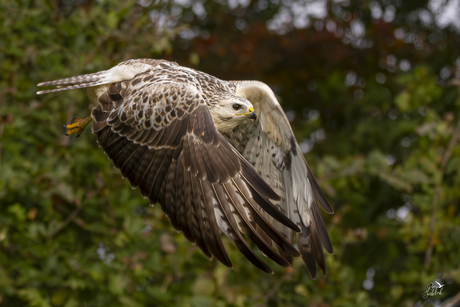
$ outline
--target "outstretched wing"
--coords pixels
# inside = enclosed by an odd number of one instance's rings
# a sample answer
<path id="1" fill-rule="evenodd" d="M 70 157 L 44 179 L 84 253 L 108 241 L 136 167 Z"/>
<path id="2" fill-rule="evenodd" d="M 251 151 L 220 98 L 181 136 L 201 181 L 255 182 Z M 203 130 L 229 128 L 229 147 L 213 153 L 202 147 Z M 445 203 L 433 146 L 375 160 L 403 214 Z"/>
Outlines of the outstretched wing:
<path id="1" fill-rule="evenodd" d="M 236 81 L 232 82 L 237 86 L 236 95 L 246 98 L 250 100 L 259 116 L 255 126 L 249 127 L 246 133 L 237 132 L 239 136 L 228 135 L 228 139 L 241 151 L 243 155 L 282 199 L 273 203 L 292 220 L 301 230 L 297 235 L 297 242 L 300 252 L 312 278 L 316 278 L 316 264 L 318 264 L 325 273 L 325 264 L 323 248 L 330 253 L 334 252 L 318 204 L 328 213 L 332 214 L 333 210 L 326 199 L 310 169 L 295 138 L 287 118 L 272 91 L 266 84 L 256 81 Z M 294 240 L 294 233 L 289 229 L 266 215 L 264 216 L 281 232 L 291 244 Z M 280 251 L 287 261 L 292 262 L 292 257 Z M 270 237 L 265 240 L 271 241 Z M 240 137 L 247 134 L 245 138 Z"/>
<path id="2" fill-rule="evenodd" d="M 240 233 L 245 234 L 269 257 L 282 266 L 290 266 L 289 262 L 273 250 L 263 237 L 268 237 L 280 247 L 283 253 L 292 256 L 300 255 L 288 240 L 266 219 L 270 217 L 289 228 L 299 231 L 298 227 L 275 207 L 270 200 L 280 200 L 279 196 L 263 181 L 253 168 L 225 139 L 217 130 L 210 112 L 201 93 L 199 83 L 187 78 L 152 69 L 137 75 L 133 79 L 111 84 L 106 92 L 98 98 L 99 106 L 92 110 L 93 125 L 92 130 L 97 136 L 98 143 L 121 171 L 123 177 L 128 178 L 133 188 L 138 187 L 142 195 L 153 204 L 159 202 L 175 228 L 182 231 L 189 240 L 196 243 L 208 257 L 214 256 L 228 267 L 233 266 L 222 244 L 220 234 L 225 233 L 236 245 L 239 250 L 256 266 L 268 273 L 273 272 L 250 248 Z"/>

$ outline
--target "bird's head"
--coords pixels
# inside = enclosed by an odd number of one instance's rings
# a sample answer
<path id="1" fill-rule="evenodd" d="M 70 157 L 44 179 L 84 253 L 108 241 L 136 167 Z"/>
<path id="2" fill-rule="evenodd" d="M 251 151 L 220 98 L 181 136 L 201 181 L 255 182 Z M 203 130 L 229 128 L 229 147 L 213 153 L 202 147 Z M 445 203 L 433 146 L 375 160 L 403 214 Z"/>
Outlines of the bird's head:
<path id="1" fill-rule="evenodd" d="M 244 98 L 235 96 L 232 96 L 227 99 L 221 101 L 211 106 L 210 109 L 218 130 L 223 133 L 233 130 L 235 127 L 245 123 L 246 122 L 256 121 L 257 117 L 257 113 L 255 112 L 254 107 L 250 101 Z"/>

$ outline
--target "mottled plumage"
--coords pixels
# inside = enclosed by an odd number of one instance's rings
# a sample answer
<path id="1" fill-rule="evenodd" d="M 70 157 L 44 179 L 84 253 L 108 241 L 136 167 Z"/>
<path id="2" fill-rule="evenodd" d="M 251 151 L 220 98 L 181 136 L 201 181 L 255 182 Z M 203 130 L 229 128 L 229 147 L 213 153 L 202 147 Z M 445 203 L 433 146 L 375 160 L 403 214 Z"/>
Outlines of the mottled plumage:
<path id="1" fill-rule="evenodd" d="M 88 95 L 94 107 L 91 112 L 92 130 L 99 144 L 120 170 L 123 177 L 128 178 L 133 188 L 138 187 L 142 195 L 153 204 L 159 202 L 175 228 L 182 231 L 189 240 L 196 243 L 208 257 L 214 256 L 228 267 L 232 266 L 221 241 L 220 233 L 226 234 L 253 264 L 268 273 L 273 271 L 253 252 L 241 234 L 245 234 L 268 257 L 283 266 L 291 266 L 293 257 L 301 255 L 312 277 L 316 277 L 316 263 L 325 271 L 323 247 L 332 254 L 332 246 L 318 204 L 328 213 L 334 213 L 307 164 L 284 113 L 270 88 L 259 81 L 224 81 L 210 75 L 163 60 L 140 59 L 123 62 L 109 70 L 39 84 L 39 86 L 55 86 L 59 88 L 37 92 L 41 94 L 79 88 L 87 88 Z M 300 253 L 293 245 L 296 240 Z"/>

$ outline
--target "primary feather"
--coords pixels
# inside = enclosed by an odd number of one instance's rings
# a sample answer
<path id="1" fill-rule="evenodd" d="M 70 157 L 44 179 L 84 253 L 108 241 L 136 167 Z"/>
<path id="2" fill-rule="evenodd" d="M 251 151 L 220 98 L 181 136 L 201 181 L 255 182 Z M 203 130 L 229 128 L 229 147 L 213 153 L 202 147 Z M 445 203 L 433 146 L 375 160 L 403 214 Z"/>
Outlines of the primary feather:
<path id="1" fill-rule="evenodd" d="M 175 228 L 182 231 L 189 240 L 196 243 L 208 257 L 214 256 L 226 266 L 233 266 L 221 241 L 220 234 L 226 234 L 251 263 L 268 273 L 273 272 L 249 246 L 241 234 L 245 234 L 268 257 L 283 266 L 291 266 L 293 257 L 301 255 L 312 277 L 316 277 L 316 263 L 325 271 L 323 247 L 332 254 L 332 246 L 318 204 L 328 213 L 334 213 L 312 173 L 296 141 L 286 117 L 270 88 L 259 81 L 224 81 L 210 75 L 163 60 L 139 59 L 126 61 L 106 71 L 41 83 L 37 86 L 57 86 L 58 88 L 40 91 L 38 95 L 86 87 L 92 105 L 92 132 L 96 135 L 98 143 L 125 177 L 153 204 L 159 202 Z M 241 114 L 248 114 L 253 107 L 259 117 L 253 122 Z M 243 110 L 235 112 L 235 104 Z M 300 253 L 293 245 L 296 240 Z"/>

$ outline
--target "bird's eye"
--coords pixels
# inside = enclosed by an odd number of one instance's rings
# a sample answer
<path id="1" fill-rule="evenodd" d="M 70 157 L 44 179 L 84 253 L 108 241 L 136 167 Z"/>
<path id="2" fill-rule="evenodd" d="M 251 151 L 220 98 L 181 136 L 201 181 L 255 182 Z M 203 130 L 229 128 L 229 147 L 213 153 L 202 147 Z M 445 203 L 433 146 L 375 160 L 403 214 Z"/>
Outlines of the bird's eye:
<path id="1" fill-rule="evenodd" d="M 238 110 L 242 107 L 241 106 L 240 104 L 233 104 L 233 106 L 232 106 L 234 110 Z"/>

